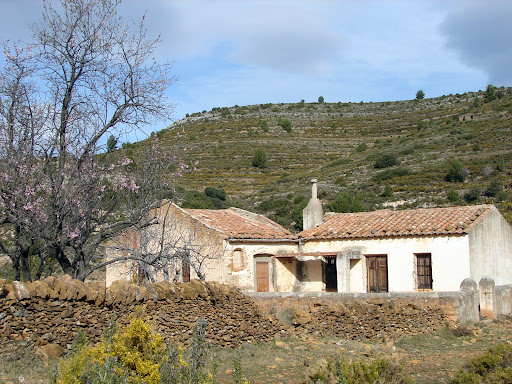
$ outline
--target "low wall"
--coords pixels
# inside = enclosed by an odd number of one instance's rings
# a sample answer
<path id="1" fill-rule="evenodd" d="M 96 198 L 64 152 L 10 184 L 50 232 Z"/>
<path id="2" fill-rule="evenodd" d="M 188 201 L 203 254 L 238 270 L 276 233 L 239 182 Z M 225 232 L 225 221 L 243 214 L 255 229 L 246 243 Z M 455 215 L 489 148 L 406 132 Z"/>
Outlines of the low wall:
<path id="1" fill-rule="evenodd" d="M 291 322 L 294 326 L 293 330 L 300 333 L 304 332 L 324 336 L 333 335 L 341 338 L 376 340 L 396 339 L 401 337 L 430 332 L 446 327 L 446 325 L 455 326 L 457 322 L 477 321 L 471 316 L 474 312 L 475 295 L 471 292 L 461 291 L 460 292 L 352 294 L 346 293 L 252 293 L 248 294 L 263 312 L 273 314 L 279 319 Z"/>
<path id="2" fill-rule="evenodd" d="M 186 284 L 174 284 L 166 282 L 155 283 L 147 287 L 142 287 L 123 281 L 114 282 L 107 290 L 104 282 L 86 284 L 68 277 L 58 278 L 50 278 L 32 283 L 23 284 L 19 282 L 7 283 L 0 281 L 0 339 L 21 339 L 29 341 L 37 345 L 58 344 L 65 348 L 72 343 L 79 331 L 85 332 L 91 342 L 99 342 L 103 332 L 113 318 L 120 327 L 126 325 L 132 315 L 142 308 L 144 312 L 143 316 L 153 323 L 156 330 L 167 339 L 187 343 L 192 335 L 194 327 L 199 318 L 207 321 L 207 337 L 213 344 L 226 347 L 235 347 L 242 343 L 272 340 L 284 327 L 274 318 L 262 315 L 253 302 L 239 291 L 231 287 L 213 282 L 194 281 Z"/>

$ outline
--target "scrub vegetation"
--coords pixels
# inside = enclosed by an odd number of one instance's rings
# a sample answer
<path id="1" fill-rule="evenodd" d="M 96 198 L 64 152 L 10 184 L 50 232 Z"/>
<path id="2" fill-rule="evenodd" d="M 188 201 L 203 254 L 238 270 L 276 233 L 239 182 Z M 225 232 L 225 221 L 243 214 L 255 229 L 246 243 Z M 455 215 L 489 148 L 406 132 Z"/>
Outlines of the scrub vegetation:
<path id="1" fill-rule="evenodd" d="M 491 87 L 482 91 L 405 101 L 365 103 L 309 103 L 305 102 L 224 107 L 196 113 L 157 133 L 161 145 L 170 149 L 185 145 L 187 150 L 180 154 L 186 164 L 197 161 L 196 170 L 185 173 L 178 182 L 184 190 L 202 191 L 208 186 L 225 189 L 227 196 L 225 204 L 263 213 L 290 229 L 301 229 L 301 218 L 291 213 L 310 196 L 309 184 L 312 178 L 319 178 L 319 193 L 325 207 L 333 203 L 341 192 L 358 200 L 357 209 L 372 210 L 383 208 L 386 201 L 401 201 L 397 209 L 450 205 L 494 203 L 508 220 L 512 222 L 512 143 L 509 139 L 512 122 L 512 89 Z M 117 156 L 128 150 L 134 158 L 149 145 L 149 140 L 123 146 L 111 155 Z M 184 130 L 187 137 L 194 136 L 194 140 L 182 140 Z"/>

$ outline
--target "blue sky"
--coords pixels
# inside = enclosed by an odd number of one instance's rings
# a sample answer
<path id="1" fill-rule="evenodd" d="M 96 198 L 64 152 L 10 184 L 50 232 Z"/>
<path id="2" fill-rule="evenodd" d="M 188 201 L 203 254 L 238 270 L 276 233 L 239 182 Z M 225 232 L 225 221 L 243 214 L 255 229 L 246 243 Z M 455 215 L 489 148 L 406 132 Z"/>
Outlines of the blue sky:
<path id="1" fill-rule="evenodd" d="M 490 83 L 499 86 L 512 86 L 512 0 L 362 0 L 358 1 L 310 0 L 224 0 L 123 0 L 120 11 L 125 18 L 138 20 L 145 11 L 150 35 L 162 34 L 163 42 L 157 52 L 157 58 L 174 61 L 174 73 L 179 79 L 168 91 L 169 100 L 176 104 L 175 121 L 190 113 L 226 106 L 300 101 L 315 102 L 321 94 L 327 102 L 391 101 L 413 99 L 417 90 L 422 89 L 428 97 L 483 89 Z M 30 39 L 29 25 L 40 16 L 41 0 L 0 0 L 0 40 Z M 148 132 L 160 130 L 168 124 L 147 128 Z"/>

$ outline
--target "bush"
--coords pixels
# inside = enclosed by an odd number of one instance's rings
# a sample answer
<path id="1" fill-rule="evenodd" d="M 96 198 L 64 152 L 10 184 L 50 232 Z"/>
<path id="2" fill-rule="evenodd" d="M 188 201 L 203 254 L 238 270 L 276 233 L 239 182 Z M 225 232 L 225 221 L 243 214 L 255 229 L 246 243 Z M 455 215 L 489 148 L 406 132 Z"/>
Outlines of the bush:
<path id="1" fill-rule="evenodd" d="M 167 383 L 171 384 L 186 383 L 213 383 L 214 372 L 209 346 L 205 339 L 206 322 L 200 319 L 195 328 L 190 347 L 186 349 L 176 344 L 166 344 L 162 336 L 152 331 L 150 324 L 139 316 L 133 316 L 127 328 L 118 331 L 113 324 L 106 331 L 101 342 L 93 346 L 82 343 L 75 343 L 76 349 L 72 351 L 71 355 L 60 360 L 54 376 L 49 382 L 60 384 L 88 384 L 111 383 L 150 384 Z"/>
<path id="2" fill-rule="evenodd" d="M 373 180 L 377 182 L 389 180 L 398 177 L 408 176 L 411 172 L 408 168 L 394 168 L 396 169 L 391 169 L 383 171 L 377 173 L 373 176 Z"/>
<path id="3" fill-rule="evenodd" d="M 481 193 L 481 188 L 477 186 L 472 186 L 464 195 L 464 200 L 469 203 L 477 201 L 480 197 Z"/>
<path id="4" fill-rule="evenodd" d="M 464 182 L 468 174 L 468 169 L 464 166 L 462 162 L 458 160 L 454 160 L 451 164 L 448 172 L 444 179 L 449 182 Z"/>
<path id="5" fill-rule="evenodd" d="M 252 161 L 252 165 L 255 167 L 261 168 L 265 168 L 266 166 L 267 156 L 264 150 L 260 148 L 259 148 L 255 150 Z"/>
<path id="6" fill-rule="evenodd" d="M 503 188 L 501 184 L 498 179 L 494 178 L 490 183 L 486 189 L 484 194 L 488 197 L 495 197 L 501 192 Z"/>
<path id="7" fill-rule="evenodd" d="M 383 153 L 378 156 L 374 163 L 374 167 L 378 169 L 390 167 L 396 165 L 398 162 L 398 156 L 394 153 Z"/>
<path id="8" fill-rule="evenodd" d="M 424 99 L 425 95 L 424 91 L 420 89 L 416 93 L 416 99 L 421 100 L 419 99 Z"/>
<path id="9" fill-rule="evenodd" d="M 279 121 L 279 125 L 287 132 L 290 133 L 292 130 L 292 125 L 290 120 L 288 119 L 283 119 Z"/>
<path id="10" fill-rule="evenodd" d="M 268 131 L 269 133 L 269 127 L 267 121 L 262 119 L 261 121 L 260 119 L 259 125 L 263 132 L 267 133 Z"/>
<path id="11" fill-rule="evenodd" d="M 482 383 L 512 383 L 512 345 L 508 344 L 500 344 L 491 348 L 482 356 L 472 359 L 467 365 L 457 372 L 454 379 L 449 382 L 452 384 Z"/>
<path id="12" fill-rule="evenodd" d="M 324 102 L 325 101 L 323 96 L 319 96 L 318 101 L 319 104 L 323 104 Z"/>
<path id="13" fill-rule="evenodd" d="M 451 202 L 455 202 L 460 200 L 460 196 L 458 192 L 456 190 L 452 189 L 447 193 L 447 199 Z"/>
<path id="14" fill-rule="evenodd" d="M 358 152 L 358 153 L 366 151 L 368 148 L 367 144 L 365 143 L 360 143 L 356 148 L 356 152 Z"/>
<path id="15" fill-rule="evenodd" d="M 226 199 L 226 194 L 225 190 L 220 188 L 218 189 L 214 187 L 206 187 L 204 190 L 204 194 L 209 197 L 212 198 L 217 198 L 223 201 L 227 200 Z"/>
<path id="16" fill-rule="evenodd" d="M 333 383 L 358 384 L 407 384 L 412 383 L 412 379 L 403 372 L 403 366 L 394 360 L 381 358 L 368 361 L 350 361 L 343 357 L 338 357 L 334 362 L 330 361 L 312 372 L 308 372 L 304 383 L 322 383 L 329 384 Z"/>
<path id="17" fill-rule="evenodd" d="M 365 206 L 357 196 L 352 196 L 348 191 L 344 191 L 339 193 L 329 206 L 332 211 L 340 213 L 355 212 L 361 212 L 365 211 Z"/>

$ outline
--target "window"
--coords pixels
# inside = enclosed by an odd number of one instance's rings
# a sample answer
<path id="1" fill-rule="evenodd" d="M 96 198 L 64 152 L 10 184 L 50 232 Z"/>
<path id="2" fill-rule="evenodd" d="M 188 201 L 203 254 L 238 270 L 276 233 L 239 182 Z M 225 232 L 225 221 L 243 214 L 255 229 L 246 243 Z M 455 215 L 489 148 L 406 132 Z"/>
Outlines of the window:
<path id="1" fill-rule="evenodd" d="M 416 267 L 417 285 L 417 289 L 422 290 L 432 290 L 432 268 L 431 253 L 419 253 L 415 254 L 416 258 Z"/>

